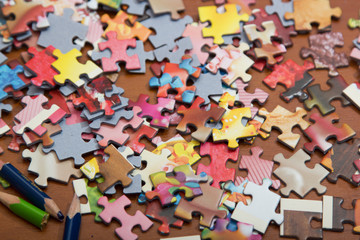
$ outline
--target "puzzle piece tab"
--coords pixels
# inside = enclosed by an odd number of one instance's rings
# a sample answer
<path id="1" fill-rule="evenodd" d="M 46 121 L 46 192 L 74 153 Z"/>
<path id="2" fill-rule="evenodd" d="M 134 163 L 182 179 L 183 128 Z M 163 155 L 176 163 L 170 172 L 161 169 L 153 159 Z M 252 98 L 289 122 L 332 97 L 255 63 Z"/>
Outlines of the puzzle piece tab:
<path id="1" fill-rule="evenodd" d="M 4 90 L 8 87 L 11 86 L 13 90 L 19 90 L 27 85 L 23 82 L 23 80 L 17 75 L 22 72 L 23 72 L 23 66 L 19 65 L 13 69 L 12 69 L 7 65 L 1 65 L 0 68 L 0 100 L 2 100 L 9 96 L 9 94 Z"/>

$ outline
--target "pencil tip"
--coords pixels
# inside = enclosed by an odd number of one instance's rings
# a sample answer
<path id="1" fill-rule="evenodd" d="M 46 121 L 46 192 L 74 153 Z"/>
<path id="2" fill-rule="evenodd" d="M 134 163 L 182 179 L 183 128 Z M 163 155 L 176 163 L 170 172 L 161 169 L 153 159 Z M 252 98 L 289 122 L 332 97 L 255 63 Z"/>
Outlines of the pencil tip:
<path id="1" fill-rule="evenodd" d="M 61 221 L 65 220 L 64 219 L 64 216 L 60 210 L 57 214 L 58 219 Z"/>

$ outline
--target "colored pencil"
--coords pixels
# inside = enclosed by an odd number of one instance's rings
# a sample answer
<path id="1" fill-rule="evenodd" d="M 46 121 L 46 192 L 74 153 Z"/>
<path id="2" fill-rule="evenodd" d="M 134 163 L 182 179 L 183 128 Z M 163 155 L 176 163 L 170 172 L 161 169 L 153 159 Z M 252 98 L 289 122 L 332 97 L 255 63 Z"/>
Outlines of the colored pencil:
<path id="1" fill-rule="evenodd" d="M 23 195 L 34 205 L 42 210 L 48 212 L 52 216 L 57 219 L 61 221 L 64 219 L 64 216 L 55 202 L 29 179 L 25 176 L 17 169 L 10 163 L 5 163 L 0 160 L 0 176 L 9 182 L 13 188 Z"/>
<path id="2" fill-rule="evenodd" d="M 13 213 L 22 218 L 41 229 L 46 226 L 47 222 L 48 222 L 49 214 L 24 200 L 19 197 L 4 192 L 0 192 L 0 202 L 10 209 Z"/>
<path id="3" fill-rule="evenodd" d="M 67 215 L 65 225 L 63 240 L 77 240 L 79 237 L 80 228 L 81 220 L 80 205 L 80 201 L 76 194 L 75 193 Z"/>

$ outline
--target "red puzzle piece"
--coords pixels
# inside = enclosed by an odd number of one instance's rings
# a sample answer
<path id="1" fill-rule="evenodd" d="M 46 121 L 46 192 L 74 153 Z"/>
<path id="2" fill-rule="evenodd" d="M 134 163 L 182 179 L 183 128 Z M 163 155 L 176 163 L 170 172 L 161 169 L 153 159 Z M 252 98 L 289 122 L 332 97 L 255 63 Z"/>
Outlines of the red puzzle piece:
<path id="1" fill-rule="evenodd" d="M 263 178 L 266 178 L 271 179 L 271 178 L 274 162 L 269 160 L 262 159 L 259 157 L 263 154 L 263 149 L 260 147 L 252 147 L 250 150 L 252 154 L 251 156 L 242 156 L 240 161 L 239 168 L 242 169 L 247 169 L 248 173 L 247 177 L 245 178 L 244 178 L 240 176 L 237 177 L 237 181 L 243 182 L 243 181 L 247 180 L 256 184 L 261 185 L 263 181 Z M 272 182 L 272 187 L 277 190 L 280 186 L 280 180 L 271 180 Z"/>
<path id="2" fill-rule="evenodd" d="M 205 172 L 206 173 L 213 178 L 213 182 L 211 186 L 218 188 L 220 188 L 220 182 L 225 182 L 229 180 L 234 182 L 235 173 L 235 169 L 226 168 L 226 162 L 229 160 L 236 162 L 238 158 L 239 152 L 239 148 L 232 150 L 228 148 L 227 144 L 223 143 L 216 143 L 206 142 L 201 145 L 200 152 L 201 156 L 209 155 L 211 159 L 210 165 L 206 166 L 200 163 L 197 169 L 197 173 Z"/>
<path id="3" fill-rule="evenodd" d="M 112 82 L 104 76 L 102 76 L 90 82 L 87 86 L 83 86 L 77 89 L 77 91 L 80 96 L 72 100 L 74 105 L 78 107 L 81 106 L 86 106 L 90 113 L 95 113 L 103 110 L 106 116 L 110 116 L 114 114 L 112 107 L 121 103 L 119 96 L 115 94 L 109 97 L 106 96 L 106 91 L 112 90 L 113 86 Z"/>
<path id="4" fill-rule="evenodd" d="M 143 121 L 144 120 L 136 115 L 141 112 L 141 109 L 136 106 L 133 108 L 134 116 L 130 121 L 127 120 L 122 118 L 116 125 L 117 126 L 113 126 L 106 124 L 102 124 L 100 128 L 97 130 L 93 130 L 93 132 L 103 137 L 98 143 L 101 147 L 105 147 L 110 143 L 114 143 L 117 145 L 122 145 L 129 139 L 129 135 L 123 132 L 123 131 L 126 127 L 130 126 L 135 129 L 139 127 L 142 123 Z"/>
<path id="5" fill-rule="evenodd" d="M 137 106 L 141 108 L 142 112 L 139 113 L 139 116 L 143 118 L 151 118 L 151 120 L 150 124 L 153 126 L 161 128 L 168 128 L 170 123 L 170 117 L 168 116 L 163 116 L 162 114 L 164 110 L 166 110 L 170 111 L 174 110 L 175 104 L 175 100 L 166 98 L 158 98 L 158 103 L 156 104 L 148 104 L 149 96 L 144 94 L 140 94 L 137 101 L 135 103 L 131 100 L 129 100 L 128 107 L 132 107 Z"/>
<path id="6" fill-rule="evenodd" d="M 117 32 L 111 31 L 106 34 L 108 41 L 99 43 L 98 46 L 101 51 L 108 49 L 111 51 L 111 57 L 109 58 L 104 57 L 101 59 L 103 71 L 106 72 L 113 72 L 120 71 L 120 67 L 116 63 L 121 61 L 126 62 L 126 69 L 129 70 L 139 69 L 141 67 L 139 57 L 135 54 L 129 57 L 126 52 L 128 47 L 136 48 L 136 40 L 134 37 L 133 39 L 119 40 L 117 38 Z"/>
<path id="7" fill-rule="evenodd" d="M 250 24 L 254 24 L 258 27 L 256 28 L 260 31 L 262 31 L 265 29 L 261 26 L 262 22 L 269 21 L 273 21 L 276 28 L 276 33 L 274 37 L 277 38 L 281 39 L 282 43 L 283 44 L 287 47 L 291 46 L 293 44 L 291 40 L 290 36 L 294 36 L 297 35 L 293 25 L 288 27 L 284 27 L 281 22 L 277 14 L 268 15 L 263 9 L 256 9 L 254 10 L 253 10 L 252 14 L 255 18 L 255 20 L 247 22 L 246 25 Z"/>
<path id="8" fill-rule="evenodd" d="M 105 195 L 98 200 L 98 205 L 103 206 L 104 210 L 98 215 L 105 223 L 109 224 L 114 217 L 121 223 L 121 227 L 115 229 L 116 235 L 122 239 L 130 240 L 135 239 L 139 237 L 131 231 L 133 227 L 139 225 L 143 231 L 147 231 L 153 224 L 142 212 L 138 210 L 133 216 L 129 215 L 125 210 L 125 207 L 129 206 L 132 202 L 124 195 L 115 201 L 110 203 Z"/>
<path id="9" fill-rule="evenodd" d="M 317 148 L 320 149 L 324 154 L 332 147 L 331 143 L 327 142 L 328 139 L 335 136 L 338 142 L 343 142 L 353 137 L 357 133 L 352 130 L 350 126 L 344 123 L 340 128 L 334 127 L 333 123 L 338 121 L 339 117 L 336 113 L 332 113 L 327 116 L 322 118 L 318 113 L 314 113 L 310 116 L 310 120 L 315 123 L 304 130 L 305 135 L 312 141 L 304 144 L 305 151 L 312 152 Z"/>
<path id="10" fill-rule="evenodd" d="M 272 73 L 266 77 L 263 81 L 266 85 L 272 89 L 275 89 L 276 85 L 280 83 L 286 87 L 287 89 L 292 87 L 294 86 L 296 81 L 300 80 L 304 77 L 304 73 L 308 71 L 309 70 L 314 68 L 314 64 L 313 63 L 309 61 L 305 61 L 303 66 L 301 66 L 294 62 L 294 61 L 290 59 L 280 65 L 275 65 Z"/>
<path id="11" fill-rule="evenodd" d="M 56 58 L 54 58 L 52 54 L 55 49 L 55 48 L 51 45 L 41 51 L 37 51 L 35 47 L 30 47 L 27 52 L 33 56 L 25 65 L 30 71 L 36 75 L 36 76 L 31 79 L 32 84 L 36 86 L 41 86 L 45 83 L 53 87 L 54 86 L 56 85 L 54 81 L 54 76 L 59 74 L 51 67 L 51 65 L 55 60 L 56 62 Z"/>
<path id="12" fill-rule="evenodd" d="M 61 108 L 62 110 L 66 112 L 66 115 L 70 116 L 71 114 L 71 113 L 65 98 L 61 93 L 59 90 L 52 90 L 48 92 L 50 97 L 48 102 L 45 106 L 47 107 L 45 108 L 51 108 L 51 106 L 55 104 Z"/>
<path id="13" fill-rule="evenodd" d="M 142 124 L 140 128 L 135 131 L 134 131 L 130 129 L 126 129 L 124 132 L 130 136 L 127 142 L 126 141 L 126 146 L 130 147 L 133 151 L 139 154 L 145 149 L 145 144 L 139 142 L 141 139 L 145 137 L 150 140 L 150 139 L 154 138 L 158 131 L 155 129 L 144 124 Z"/>

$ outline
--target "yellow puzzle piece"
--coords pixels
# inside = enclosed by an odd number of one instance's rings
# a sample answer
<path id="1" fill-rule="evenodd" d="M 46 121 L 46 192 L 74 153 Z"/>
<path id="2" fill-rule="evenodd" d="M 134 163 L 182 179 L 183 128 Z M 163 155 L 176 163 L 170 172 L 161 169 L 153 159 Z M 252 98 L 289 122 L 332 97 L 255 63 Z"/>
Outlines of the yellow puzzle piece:
<path id="1" fill-rule="evenodd" d="M 248 21 L 250 15 L 244 14 L 239 15 L 238 13 L 237 4 L 224 4 L 224 12 L 222 8 L 218 8 L 215 6 L 204 6 L 198 8 L 199 16 L 201 22 L 211 21 L 211 26 L 202 29 L 203 37 L 214 37 L 214 44 L 220 44 L 224 43 L 224 38 L 223 40 L 222 35 L 228 35 L 233 34 L 240 33 L 241 29 L 240 28 L 240 21 Z"/>
<path id="2" fill-rule="evenodd" d="M 214 142 L 228 140 L 228 147 L 233 149 L 238 147 L 239 145 L 237 141 L 238 138 L 245 138 L 255 136 L 257 135 L 257 131 L 253 125 L 245 126 L 243 125 L 242 120 L 244 118 L 251 118 L 251 111 L 249 107 L 245 108 L 238 108 L 227 111 L 221 120 L 222 124 L 223 124 L 222 129 L 213 129 L 213 138 Z"/>
<path id="3" fill-rule="evenodd" d="M 54 79 L 57 83 L 62 85 L 65 84 L 65 81 L 68 80 L 78 87 L 81 87 L 86 82 L 80 78 L 80 76 L 85 74 L 91 79 L 95 78 L 103 72 L 101 68 L 91 61 L 88 61 L 84 64 L 82 64 L 76 59 L 82 56 L 81 52 L 77 49 L 73 49 L 70 51 L 64 54 L 58 49 L 53 50 L 53 55 L 58 59 L 51 64 L 60 74 L 54 76 Z"/>

